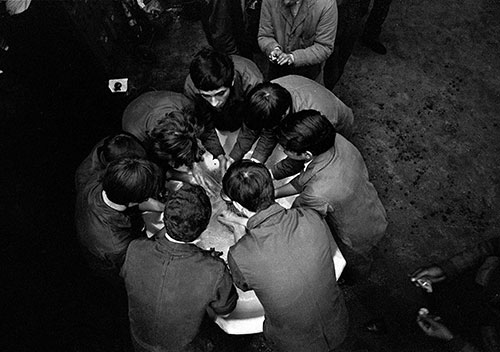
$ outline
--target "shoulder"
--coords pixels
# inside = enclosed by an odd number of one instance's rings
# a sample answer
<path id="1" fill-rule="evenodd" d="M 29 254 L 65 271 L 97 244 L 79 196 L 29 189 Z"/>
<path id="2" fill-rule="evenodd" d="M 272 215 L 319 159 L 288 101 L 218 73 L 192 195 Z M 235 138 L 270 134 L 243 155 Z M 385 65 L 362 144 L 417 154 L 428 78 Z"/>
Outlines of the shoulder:
<path id="1" fill-rule="evenodd" d="M 241 74 L 250 73 L 260 76 L 262 75 L 259 68 L 257 66 L 254 62 L 249 59 L 246 58 L 238 55 L 231 55 L 234 64 L 235 70 Z"/>

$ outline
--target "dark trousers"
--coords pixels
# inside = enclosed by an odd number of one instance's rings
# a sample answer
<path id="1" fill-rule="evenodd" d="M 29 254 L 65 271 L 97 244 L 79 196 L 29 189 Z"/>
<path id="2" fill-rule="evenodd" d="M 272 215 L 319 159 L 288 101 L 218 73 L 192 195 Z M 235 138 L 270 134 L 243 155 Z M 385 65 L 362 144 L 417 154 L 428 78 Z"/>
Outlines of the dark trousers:
<path id="1" fill-rule="evenodd" d="M 360 34 L 361 28 L 362 10 L 364 7 L 366 0 L 345 0 L 338 7 L 338 25 L 333 54 L 326 60 L 324 68 L 324 76 L 323 76 L 325 87 L 332 90 L 344 72 L 344 68 L 353 50 L 355 44 Z"/>
<path id="2" fill-rule="evenodd" d="M 374 0 L 373 5 L 368 18 L 366 22 L 364 31 L 363 36 L 370 39 L 378 39 L 381 32 L 381 28 L 388 14 L 389 10 L 392 0 Z M 368 11 L 370 0 L 362 0 L 364 13 Z"/>

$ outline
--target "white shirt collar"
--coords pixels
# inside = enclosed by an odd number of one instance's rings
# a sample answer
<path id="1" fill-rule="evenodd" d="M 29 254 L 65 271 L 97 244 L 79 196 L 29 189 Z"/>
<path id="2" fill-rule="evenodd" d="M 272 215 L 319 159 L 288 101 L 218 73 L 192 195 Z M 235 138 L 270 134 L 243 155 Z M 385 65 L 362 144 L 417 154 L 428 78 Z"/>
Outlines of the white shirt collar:
<path id="1" fill-rule="evenodd" d="M 198 238 L 195 240 L 191 242 L 184 242 L 176 240 L 171 237 L 165 232 L 165 237 L 171 242 L 181 244 L 193 244 L 195 245 L 200 242 L 200 239 Z"/>
<path id="2" fill-rule="evenodd" d="M 124 205 L 117 204 L 111 201 L 107 196 L 106 192 L 103 189 L 102 194 L 102 196 L 104 203 L 113 209 L 122 212 L 124 211 L 128 208 Z"/>

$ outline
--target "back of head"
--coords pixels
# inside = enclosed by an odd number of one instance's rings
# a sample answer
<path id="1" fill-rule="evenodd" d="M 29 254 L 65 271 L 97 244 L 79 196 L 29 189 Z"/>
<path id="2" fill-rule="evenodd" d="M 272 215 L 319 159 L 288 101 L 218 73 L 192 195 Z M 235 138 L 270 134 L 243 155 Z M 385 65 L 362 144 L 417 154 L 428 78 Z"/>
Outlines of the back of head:
<path id="1" fill-rule="evenodd" d="M 169 236 L 176 240 L 184 242 L 191 242 L 198 238 L 202 232 L 206 229 L 209 223 L 212 211 L 210 201 L 204 189 L 201 186 L 184 183 L 180 189 L 169 194 L 165 203 L 164 219 L 166 231 Z"/>
<path id="2" fill-rule="evenodd" d="M 335 129 L 328 119 L 315 110 L 302 110 L 302 111 L 288 115 L 280 124 L 277 131 L 278 142 L 284 149 L 298 153 L 310 152 L 314 155 L 318 155 L 323 153 L 330 149 L 335 143 L 335 138 L 336 134 Z"/>
<path id="3" fill-rule="evenodd" d="M 232 200 L 237 202 L 250 211 L 255 212 L 265 209 L 274 203 L 274 188 L 271 175 L 269 171 L 263 164 L 244 159 L 233 163 L 229 168 L 223 178 L 223 192 Z"/>
<path id="4" fill-rule="evenodd" d="M 288 90 L 276 83 L 266 82 L 257 85 L 248 93 L 247 104 L 244 123 L 250 128 L 255 130 L 259 130 L 263 128 L 270 129 L 275 128 L 280 122 L 288 110 L 292 105 L 292 98 Z"/>
<path id="5" fill-rule="evenodd" d="M 194 163 L 200 161 L 205 151 L 198 139 L 202 129 L 197 123 L 191 112 L 187 110 L 176 111 L 166 114 L 148 134 L 152 141 L 153 145 L 153 150 L 159 159 L 168 162 L 171 166 L 175 168 L 183 165 L 190 166 Z"/>
<path id="6" fill-rule="evenodd" d="M 231 88 L 234 76 L 234 64 L 230 56 L 220 52 L 218 52 L 210 48 L 204 48 L 196 54 L 190 65 L 190 76 L 196 88 L 203 91 L 209 91 L 216 90 L 222 87 Z"/>
<path id="7" fill-rule="evenodd" d="M 102 147 L 100 147 L 99 153 L 102 157 L 102 161 L 107 164 L 115 160 L 122 158 L 146 158 L 147 154 L 145 149 L 142 145 L 133 135 L 126 133 L 121 133 L 107 137 L 104 141 Z"/>
<path id="8" fill-rule="evenodd" d="M 156 199 L 163 188 L 163 178 L 161 170 L 157 165 L 150 161 L 142 159 L 124 158 L 111 162 L 108 166 L 102 178 L 103 189 L 110 200 L 116 204 L 127 205 L 130 203 L 140 203 L 151 197 Z"/>

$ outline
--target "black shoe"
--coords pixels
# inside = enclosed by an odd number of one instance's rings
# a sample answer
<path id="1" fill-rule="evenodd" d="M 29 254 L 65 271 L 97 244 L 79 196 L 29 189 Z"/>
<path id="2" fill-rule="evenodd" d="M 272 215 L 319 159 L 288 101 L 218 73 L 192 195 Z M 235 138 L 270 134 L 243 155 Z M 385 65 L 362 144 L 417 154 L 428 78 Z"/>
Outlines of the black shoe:
<path id="1" fill-rule="evenodd" d="M 362 37 L 361 40 L 362 45 L 370 49 L 376 53 L 383 55 L 387 54 L 387 50 L 383 44 L 377 39 L 372 39 L 364 37 Z"/>

